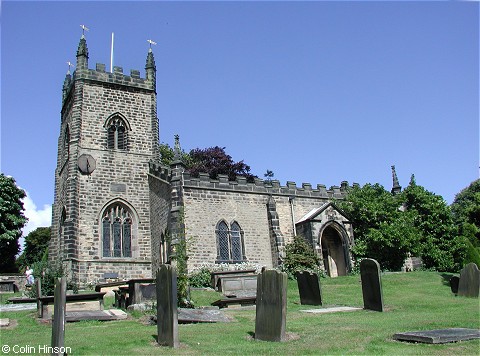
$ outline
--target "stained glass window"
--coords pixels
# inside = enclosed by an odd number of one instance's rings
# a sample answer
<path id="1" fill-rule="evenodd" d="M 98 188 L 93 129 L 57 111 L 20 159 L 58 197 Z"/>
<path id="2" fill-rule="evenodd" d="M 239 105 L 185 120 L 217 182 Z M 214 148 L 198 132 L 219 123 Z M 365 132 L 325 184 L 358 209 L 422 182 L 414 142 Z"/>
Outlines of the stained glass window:
<path id="1" fill-rule="evenodd" d="M 133 219 L 129 209 L 124 205 L 120 203 L 115 203 L 108 207 L 104 212 L 102 220 L 102 257 L 132 257 L 132 249 Z"/>

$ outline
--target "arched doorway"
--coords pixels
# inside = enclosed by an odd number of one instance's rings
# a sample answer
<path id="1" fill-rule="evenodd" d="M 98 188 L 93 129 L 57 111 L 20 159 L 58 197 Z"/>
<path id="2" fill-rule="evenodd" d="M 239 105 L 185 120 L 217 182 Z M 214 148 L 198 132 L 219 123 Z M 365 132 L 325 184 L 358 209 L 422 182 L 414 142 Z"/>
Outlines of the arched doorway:
<path id="1" fill-rule="evenodd" d="M 347 275 L 347 269 L 345 252 L 344 247 L 340 233 L 336 229 L 330 225 L 325 228 L 321 234 L 321 244 L 323 261 L 325 270 L 327 274 L 331 277 L 343 276 Z"/>

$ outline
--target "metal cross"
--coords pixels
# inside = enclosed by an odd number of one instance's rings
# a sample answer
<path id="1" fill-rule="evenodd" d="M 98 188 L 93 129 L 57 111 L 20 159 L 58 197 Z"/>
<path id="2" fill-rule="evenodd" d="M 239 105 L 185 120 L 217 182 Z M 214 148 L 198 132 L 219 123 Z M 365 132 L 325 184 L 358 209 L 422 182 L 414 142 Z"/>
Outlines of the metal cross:
<path id="1" fill-rule="evenodd" d="M 85 31 L 89 31 L 89 27 L 88 29 L 85 25 L 80 25 L 80 26 L 82 29 L 82 35 L 86 34 L 85 33 Z"/>
<path id="2" fill-rule="evenodd" d="M 150 39 L 149 39 L 146 41 L 150 44 L 150 48 L 152 48 L 152 45 L 157 45 L 157 43 Z"/>

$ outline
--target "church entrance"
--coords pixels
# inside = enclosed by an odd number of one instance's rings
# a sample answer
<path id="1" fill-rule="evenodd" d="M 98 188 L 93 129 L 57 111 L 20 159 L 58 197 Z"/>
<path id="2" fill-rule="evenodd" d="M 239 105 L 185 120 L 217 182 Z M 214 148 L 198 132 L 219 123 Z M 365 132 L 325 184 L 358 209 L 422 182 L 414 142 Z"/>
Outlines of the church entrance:
<path id="1" fill-rule="evenodd" d="M 347 271 L 346 258 L 341 236 L 337 230 L 331 226 L 326 227 L 321 236 L 321 244 L 324 267 L 327 274 L 331 277 L 343 276 L 347 275 Z"/>

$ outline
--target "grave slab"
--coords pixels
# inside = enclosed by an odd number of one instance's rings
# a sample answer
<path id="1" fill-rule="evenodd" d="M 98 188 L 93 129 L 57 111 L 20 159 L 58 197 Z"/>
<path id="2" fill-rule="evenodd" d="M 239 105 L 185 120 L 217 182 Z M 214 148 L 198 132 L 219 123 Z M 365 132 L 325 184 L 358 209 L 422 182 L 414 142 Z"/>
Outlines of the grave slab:
<path id="1" fill-rule="evenodd" d="M 106 321 L 119 320 L 127 319 L 127 315 L 124 311 L 116 309 L 111 309 L 109 310 L 94 310 L 74 311 L 66 312 L 66 322 L 72 322 L 88 320 Z"/>
<path id="2" fill-rule="evenodd" d="M 0 327 L 8 327 L 10 324 L 10 320 L 7 318 L 3 318 L 1 319 L 0 320 Z"/>
<path id="3" fill-rule="evenodd" d="M 320 314 L 338 312 L 345 312 L 363 310 L 362 308 L 356 307 L 330 307 L 328 308 L 315 309 L 305 310 L 300 310 L 300 312 L 311 313 L 316 314 Z"/>
<path id="4" fill-rule="evenodd" d="M 401 333 L 397 333 L 392 337 L 395 339 L 401 341 L 418 342 L 422 343 L 435 344 L 455 342 L 476 339 L 480 339 L 480 330 L 476 329 L 456 328 L 452 328 L 448 329 L 441 329 L 422 331 L 407 332 Z"/>

